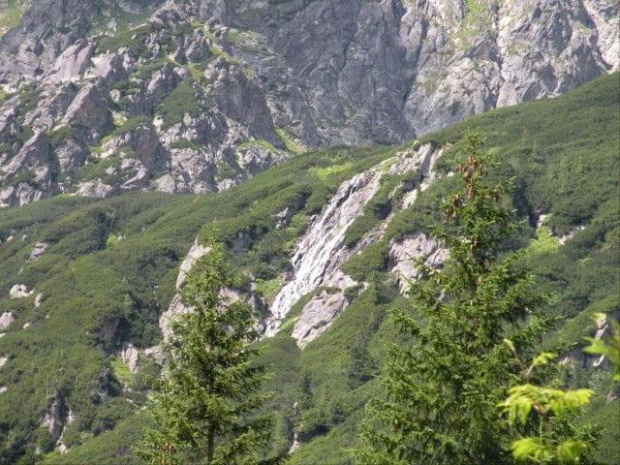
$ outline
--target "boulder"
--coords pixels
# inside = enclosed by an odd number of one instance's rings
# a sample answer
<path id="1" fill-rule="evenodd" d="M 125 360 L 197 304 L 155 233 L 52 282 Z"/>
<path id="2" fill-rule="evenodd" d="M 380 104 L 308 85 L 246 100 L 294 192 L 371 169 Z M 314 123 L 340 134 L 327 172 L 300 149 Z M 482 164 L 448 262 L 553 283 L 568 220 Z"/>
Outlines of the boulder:
<path id="1" fill-rule="evenodd" d="M 28 297 L 32 295 L 34 291 L 35 290 L 29 290 L 27 286 L 23 284 L 16 284 L 10 289 L 9 296 L 12 299 L 19 299 Z"/>
<path id="2" fill-rule="evenodd" d="M 34 247 L 30 254 L 28 261 L 30 263 L 37 261 L 45 252 L 48 248 L 49 246 L 50 245 L 44 242 L 37 242 Z"/>

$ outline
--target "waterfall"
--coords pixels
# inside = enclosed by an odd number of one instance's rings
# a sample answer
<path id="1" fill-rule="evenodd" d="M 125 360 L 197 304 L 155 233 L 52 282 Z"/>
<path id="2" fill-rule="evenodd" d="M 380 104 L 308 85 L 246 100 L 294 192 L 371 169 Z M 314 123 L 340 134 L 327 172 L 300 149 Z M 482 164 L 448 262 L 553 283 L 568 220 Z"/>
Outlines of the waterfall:
<path id="1" fill-rule="evenodd" d="M 312 225 L 297 246 L 293 255 L 292 260 L 294 271 L 294 278 L 285 285 L 277 295 L 271 308 L 272 317 L 267 323 L 265 336 L 273 336 L 278 330 L 282 321 L 295 303 L 304 295 L 314 290 L 318 287 L 326 273 L 341 265 L 344 258 L 339 251 L 342 247 L 346 231 L 356 218 L 361 215 L 366 204 L 376 193 L 380 185 L 381 172 L 377 169 L 373 169 L 362 173 L 343 183 L 319 217 Z"/>

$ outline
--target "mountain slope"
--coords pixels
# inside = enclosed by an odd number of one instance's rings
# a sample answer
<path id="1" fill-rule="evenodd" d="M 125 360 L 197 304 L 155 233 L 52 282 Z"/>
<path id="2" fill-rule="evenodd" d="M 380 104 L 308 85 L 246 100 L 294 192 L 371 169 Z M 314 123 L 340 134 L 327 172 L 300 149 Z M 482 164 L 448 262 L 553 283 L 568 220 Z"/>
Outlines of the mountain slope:
<path id="1" fill-rule="evenodd" d="M 594 332 L 589 316 L 595 312 L 617 313 L 619 225 L 618 220 L 618 115 L 620 74 L 585 85 L 567 96 L 491 112 L 403 146 L 372 149 L 335 149 L 302 154 L 227 191 L 211 195 L 173 196 L 161 193 L 130 193 L 105 200 L 60 196 L 23 207 L 0 211 L 0 360 L 0 457 L 6 462 L 30 463 L 41 452 L 69 448 L 69 454 L 48 458 L 49 463 L 136 463 L 129 448 L 146 418 L 133 419 L 146 397 L 145 376 L 155 372 L 162 313 L 177 309 L 174 298 L 179 265 L 194 242 L 215 234 L 228 245 L 231 263 L 248 277 L 244 286 L 233 291 L 252 302 L 258 319 L 273 336 L 262 341 L 264 359 L 277 372 L 271 388 L 278 394 L 272 407 L 278 418 L 271 454 L 296 448 L 293 464 L 346 464 L 365 401 L 378 390 L 377 371 L 385 354 L 385 341 L 395 338 L 386 314 L 393 305 L 406 305 L 401 276 L 416 276 L 410 260 L 418 255 L 440 263 L 441 249 L 424 236 L 437 215 L 437 204 L 452 188 L 457 142 L 468 127 L 486 131 L 489 146 L 500 149 L 506 162 L 496 176 L 515 176 L 514 206 L 527 225 L 511 247 L 526 248 L 525 260 L 539 277 L 541 290 L 554 296 L 549 311 L 564 318 L 544 344 L 567 353 L 569 383 L 592 386 L 599 393 L 590 417 L 606 428 L 600 454 L 611 465 L 618 455 L 614 424 L 618 400 L 607 402 L 608 376 L 578 351 L 581 338 Z M 312 250 L 312 243 L 330 244 L 327 255 Z"/>
<path id="2" fill-rule="evenodd" d="M 612 0 L 576 0 L 520 2 L 485 0 L 262 1 L 182 0 L 47 0 L 33 3 L 18 26 L 0 38 L 0 115 L 0 205 L 15 207 L 63 192 L 92 197 L 108 197 L 125 191 L 154 190 L 177 193 L 222 191 L 304 149 L 347 144 L 401 143 L 476 113 L 537 98 L 560 95 L 583 83 L 618 69 L 618 4 Z M 20 10 L 14 1 L 9 4 L 13 25 Z"/>

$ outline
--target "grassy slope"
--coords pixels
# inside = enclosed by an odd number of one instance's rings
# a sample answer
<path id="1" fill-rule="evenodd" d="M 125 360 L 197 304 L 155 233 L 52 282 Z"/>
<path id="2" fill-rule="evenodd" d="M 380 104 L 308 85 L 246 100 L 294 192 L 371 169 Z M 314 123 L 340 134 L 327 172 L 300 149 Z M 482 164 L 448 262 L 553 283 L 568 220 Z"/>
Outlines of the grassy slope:
<path id="1" fill-rule="evenodd" d="M 547 224 L 560 236 L 580 225 L 587 225 L 585 231 L 579 232 L 564 247 L 532 247 L 525 260 L 539 278 L 539 288 L 553 297 L 549 311 L 562 318 L 557 330 L 544 343 L 549 348 L 571 350 L 592 330 L 591 314 L 597 311 L 616 312 L 620 311 L 618 270 L 620 251 L 618 176 L 620 146 L 618 133 L 620 96 L 619 90 L 620 76 L 616 74 L 578 89 L 572 94 L 555 100 L 541 101 L 496 111 L 476 117 L 426 137 L 421 141 L 452 145 L 441 160 L 440 169 L 445 172 L 454 168 L 458 142 L 467 129 L 482 129 L 488 136 L 488 146 L 500 149 L 506 163 L 496 175 L 515 177 L 514 203 L 522 217 L 527 220 L 521 237 L 514 241 L 516 247 L 538 242 L 533 222 L 539 212 L 551 214 Z M 351 359 L 342 351 L 341 340 L 347 341 L 346 347 L 350 347 L 346 334 L 354 334 L 357 340 L 368 340 L 368 351 L 379 366 L 390 326 L 377 328 L 368 324 L 368 312 L 377 306 L 372 303 L 361 305 L 353 305 L 327 335 L 311 344 L 300 358 L 300 366 L 315 373 L 314 381 L 318 395 L 345 391 L 351 371 Z M 386 233 L 387 237 L 382 243 L 350 261 L 348 271 L 361 277 L 379 280 L 384 279 L 371 271 L 381 271 L 387 254 L 387 240 L 415 230 L 422 230 L 436 219 L 437 205 L 450 189 L 451 181 L 445 181 L 431 188 L 412 209 L 396 216 Z M 602 398 L 610 391 L 609 377 L 595 370 L 572 367 L 566 375 L 573 385 L 590 385 L 601 394 L 592 409 L 590 419 L 604 429 L 598 457 L 606 463 L 616 463 L 620 452 L 620 436 L 618 432 L 618 401 L 606 405 Z M 361 414 L 352 400 L 351 413 L 343 422 L 329 425 L 332 431 L 306 444 L 294 457 L 293 464 L 348 463 L 347 448 L 354 447 L 356 423 Z M 373 381 L 353 392 L 347 399 L 355 399 L 357 391 L 378 389 Z M 353 312 L 359 312 L 360 321 L 356 324 Z M 333 354 L 324 359 L 321 354 Z"/>
<path id="2" fill-rule="evenodd" d="M 242 236 L 242 252 L 231 259 L 236 265 L 268 283 L 276 281 L 287 263 L 287 256 L 311 214 L 318 212 L 341 181 L 391 155 L 396 149 L 347 151 L 341 150 L 303 155 L 228 192 L 211 196 L 174 197 L 160 194 L 135 194 L 102 201 L 56 198 L 23 208 L 0 212 L 0 237 L 16 236 L 12 242 L 0 244 L 0 296 L 6 296 L 11 284 L 25 283 L 50 297 L 36 310 L 31 301 L 0 300 L 0 311 L 13 310 L 18 320 L 0 343 L 0 353 L 14 356 L 0 371 L 0 380 L 9 390 L 0 396 L 0 429 L 5 457 L 20 446 L 17 439 L 42 445 L 46 437 L 38 425 L 57 387 L 65 390 L 78 419 L 68 430 L 66 438 L 73 446 L 91 435 L 109 427 L 136 408 L 127 401 L 111 368 L 120 340 L 104 341 L 97 335 L 102 324 L 111 319 L 121 321 L 119 337 L 145 347 L 157 341 L 156 316 L 171 298 L 178 262 L 199 230 L 203 236 L 215 233 L 231 245 Z M 549 226 L 560 235 L 583 223 L 589 226 L 563 247 L 550 246 L 543 234 L 526 258 L 540 278 L 540 287 L 555 296 L 552 311 L 566 318 L 556 334 L 550 335 L 547 346 L 571 346 L 586 333 L 589 312 L 617 310 L 618 222 L 618 74 L 584 86 L 566 97 L 491 112 L 425 138 L 436 143 L 455 143 L 469 126 L 485 130 L 491 146 L 500 147 L 507 161 L 499 176 L 515 176 L 516 191 L 513 199 L 522 217 L 534 217 L 536 211 L 550 212 Z M 348 448 L 354 447 L 356 430 L 366 399 L 380 388 L 374 378 L 385 352 L 385 341 L 395 339 L 386 317 L 390 306 L 408 304 L 396 294 L 384 268 L 387 240 L 357 257 L 348 265 L 349 272 L 372 281 L 370 289 L 359 297 L 325 335 L 300 352 L 290 336 L 291 322 L 280 335 L 264 343 L 264 361 L 273 365 L 277 375 L 271 386 L 278 393 L 273 407 L 279 415 L 272 453 L 287 450 L 294 428 L 305 443 L 293 457 L 292 464 L 348 464 Z M 61 458 L 50 458 L 50 463 L 134 463 L 124 440 L 135 422 L 134 418 Z M 430 189 L 412 209 L 398 214 L 387 230 L 388 239 L 420 229 L 434 219 L 439 199 L 451 188 L 445 181 Z M 618 405 L 597 403 L 591 417 L 609 429 L 604 438 L 602 452 L 608 463 L 614 463 L 613 410 Z M 575 369 L 570 376 L 573 384 L 593 383 L 602 393 L 608 387 L 606 377 Z M 273 215 L 288 205 L 302 208 L 290 227 L 277 232 Z M 24 264 L 36 240 L 46 240 L 53 246 L 35 264 Z M 103 376 L 108 392 L 97 406 L 88 400 Z M 514 246 L 526 246 L 537 232 L 529 223 Z M 454 150 L 447 151 L 440 168 L 447 172 L 454 164 Z M 132 395 L 138 404 L 144 399 L 139 392 Z M 8 437 L 8 428 L 23 434 Z M 126 236 L 116 243 L 108 237 Z M 27 320 L 32 325 L 26 330 L 20 329 Z M 36 429 L 37 437 L 24 434 Z"/>
<path id="3" fill-rule="evenodd" d="M 0 10 L 0 38 L 11 29 L 19 25 L 25 10 L 24 1 L 22 0 L 8 0 L 7 5 L 5 9 Z"/>

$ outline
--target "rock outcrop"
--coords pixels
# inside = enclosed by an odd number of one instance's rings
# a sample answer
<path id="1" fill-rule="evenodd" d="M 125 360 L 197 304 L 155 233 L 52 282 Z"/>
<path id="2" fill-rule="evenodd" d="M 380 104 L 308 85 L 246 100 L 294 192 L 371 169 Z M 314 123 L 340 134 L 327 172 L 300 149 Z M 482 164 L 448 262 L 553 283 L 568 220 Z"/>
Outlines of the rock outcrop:
<path id="1" fill-rule="evenodd" d="M 65 395 L 60 391 L 58 391 L 55 396 L 52 405 L 46 413 L 40 426 L 47 428 L 50 432 L 52 441 L 60 452 L 63 453 L 68 450 L 62 441 L 65 429 L 65 427 L 73 422 L 74 418 L 73 414 L 67 405 Z"/>
<path id="2" fill-rule="evenodd" d="M 192 269 L 198 260 L 204 256 L 211 251 L 210 247 L 199 244 L 197 239 L 193 244 L 180 266 L 179 272 L 176 283 L 176 289 L 180 290 L 182 286 L 185 282 L 188 274 Z"/>
<path id="3" fill-rule="evenodd" d="M 563 365 L 571 365 L 577 368 L 594 368 L 599 367 L 604 364 L 609 364 L 609 360 L 607 360 L 605 355 L 600 354 L 589 354 L 584 351 L 584 343 L 575 346 L 569 353 L 562 356 L 559 361 Z M 601 313 L 593 315 L 595 318 L 596 326 L 591 333 L 591 337 L 596 340 L 602 339 L 610 335 L 612 331 L 608 318 L 616 318 L 610 314 L 605 314 Z"/>
<path id="4" fill-rule="evenodd" d="M 10 289 L 9 296 L 12 299 L 19 299 L 28 297 L 32 295 L 34 291 L 33 290 L 29 290 L 27 286 L 23 284 L 16 284 Z"/>
<path id="5" fill-rule="evenodd" d="M 211 251 L 210 247 L 199 244 L 197 238 L 180 266 L 179 272 L 176 283 L 176 288 L 177 292 L 174 296 L 168 308 L 160 317 L 159 324 L 164 340 L 168 341 L 172 335 L 172 323 L 175 317 L 192 310 L 184 304 L 181 293 L 181 290 L 188 276 L 195 264 L 199 260 Z"/>
<path id="6" fill-rule="evenodd" d="M 11 312 L 4 312 L 0 317 L 0 330 L 5 330 L 13 323 L 15 319 L 13 313 Z"/>
<path id="7" fill-rule="evenodd" d="M 304 307 L 299 318 L 296 322 L 291 335 L 296 339 L 299 347 L 303 349 L 307 344 L 315 339 L 325 332 L 348 305 L 353 297 L 358 294 L 363 287 L 351 278 L 338 270 L 334 275 L 329 278 L 325 284 L 325 288 L 316 294 Z"/>
<path id="8" fill-rule="evenodd" d="M 130 372 L 136 374 L 139 370 L 139 359 L 140 353 L 138 349 L 134 345 L 130 343 L 125 343 L 122 348 L 121 353 L 121 359 L 128 368 Z"/>
<path id="9" fill-rule="evenodd" d="M 365 289 L 365 283 L 359 283 L 342 272 L 341 267 L 347 260 L 367 246 L 381 239 L 388 223 L 393 217 L 393 212 L 353 247 L 346 247 L 345 242 L 346 231 L 363 212 L 365 205 L 377 194 L 383 175 L 400 175 L 411 172 L 419 173 L 421 181 L 415 188 L 405 189 L 402 204 L 394 210 L 406 209 L 416 200 L 418 193 L 428 188 L 437 177 L 433 167 L 443 150 L 429 143 L 403 152 L 371 169 L 343 183 L 320 215 L 312 224 L 295 249 L 292 259 L 293 275 L 277 295 L 271 307 L 271 316 L 267 321 L 265 335 L 270 336 L 275 334 L 289 311 L 302 297 L 310 293 L 315 293 L 301 310 L 301 314 L 295 323 L 292 334 L 301 348 L 325 332 L 345 309 L 353 298 Z M 411 279 L 415 277 L 415 270 L 409 260 L 429 252 L 429 264 L 438 264 L 445 259 L 445 253 L 435 244 L 433 249 L 427 251 L 428 241 L 407 240 L 403 243 L 391 243 L 392 270 L 399 276 L 401 289 L 405 291 L 405 279 L 400 275 L 405 275 Z"/>
<path id="10" fill-rule="evenodd" d="M 37 261 L 45 252 L 49 246 L 50 245 L 44 242 L 37 242 L 34 247 L 29 257 L 28 262 L 31 263 Z"/>
<path id="11" fill-rule="evenodd" d="M 437 241 L 422 234 L 408 237 L 401 241 L 391 243 L 389 252 L 390 264 L 390 270 L 396 277 L 401 293 L 406 293 L 410 286 L 410 283 L 416 279 L 419 275 L 419 271 L 417 268 L 417 261 L 424 258 L 425 265 L 434 268 L 441 267 L 447 258 L 448 252 Z"/>
<path id="12" fill-rule="evenodd" d="M 467 115 L 544 96 L 554 96 L 604 73 L 618 68 L 618 3 L 590 0 L 516 2 L 445 0 L 392 1 L 388 0 L 331 2 L 294 0 L 273 8 L 262 8 L 250 1 L 239 2 L 219 19 L 229 25 L 258 31 L 265 36 L 267 46 L 282 58 L 293 80 L 307 97 L 316 132 L 321 139 L 357 144 L 363 141 L 386 142 L 401 141 L 442 127 Z"/>

